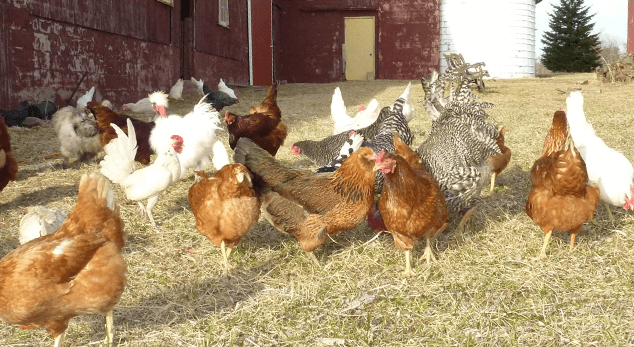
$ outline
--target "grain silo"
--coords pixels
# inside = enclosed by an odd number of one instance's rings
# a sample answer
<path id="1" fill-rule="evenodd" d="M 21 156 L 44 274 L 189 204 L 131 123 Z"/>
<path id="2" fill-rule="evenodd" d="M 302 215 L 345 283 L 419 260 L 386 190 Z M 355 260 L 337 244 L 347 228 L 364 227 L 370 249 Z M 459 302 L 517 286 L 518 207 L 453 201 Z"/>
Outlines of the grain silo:
<path id="1" fill-rule="evenodd" d="M 440 39 L 440 60 L 441 72 L 446 69 L 447 65 L 443 53 L 461 53 L 467 63 L 484 62 L 491 78 L 510 78 L 535 77 L 535 6 L 542 0 L 441 0 L 440 15 L 441 28 Z"/>

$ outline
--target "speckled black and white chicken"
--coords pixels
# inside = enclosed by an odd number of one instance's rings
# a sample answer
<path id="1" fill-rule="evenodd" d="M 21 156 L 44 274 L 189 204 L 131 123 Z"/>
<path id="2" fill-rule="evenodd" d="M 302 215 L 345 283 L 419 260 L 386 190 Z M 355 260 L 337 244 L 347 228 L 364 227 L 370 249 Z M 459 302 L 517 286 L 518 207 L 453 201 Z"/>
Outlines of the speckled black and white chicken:
<path id="1" fill-rule="evenodd" d="M 433 73 L 429 79 L 421 78 L 425 94 L 425 107 L 432 119 L 432 127 L 429 135 L 416 151 L 430 172 L 437 181 L 445 195 L 448 209 L 455 212 L 471 206 L 473 199 L 479 196 L 483 188 L 487 185 L 491 172 L 491 167 L 487 158 L 501 153 L 495 139 L 498 135 L 498 126 L 487 122 L 489 116 L 484 109 L 492 107 L 491 103 L 479 103 L 474 101 L 475 97 L 470 91 L 469 81 L 463 80 L 446 98 L 444 91 L 447 82 L 453 79 L 453 71 L 440 75 Z M 470 209 L 461 222 L 461 227 L 474 210 Z"/>
<path id="2" fill-rule="evenodd" d="M 392 106 L 386 107 L 382 109 L 377 119 L 372 125 L 354 131 L 364 138 L 361 147 L 370 147 L 376 154 L 382 151 L 394 153 L 393 135 L 397 133 L 405 144 L 411 145 L 413 141 L 414 137 L 409 127 L 408 122 L 413 118 L 415 110 L 409 103 L 411 83 L 409 83 L 405 90 L 399 97 Z M 333 167 L 344 144 L 349 138 L 349 134 L 346 132 L 330 136 L 320 141 L 301 141 L 293 144 L 291 150 L 296 154 L 300 154 L 304 155 L 319 165 L 327 167 Z M 376 192 L 380 193 L 383 185 L 384 175 L 381 171 L 377 171 L 377 177 L 375 183 Z"/>

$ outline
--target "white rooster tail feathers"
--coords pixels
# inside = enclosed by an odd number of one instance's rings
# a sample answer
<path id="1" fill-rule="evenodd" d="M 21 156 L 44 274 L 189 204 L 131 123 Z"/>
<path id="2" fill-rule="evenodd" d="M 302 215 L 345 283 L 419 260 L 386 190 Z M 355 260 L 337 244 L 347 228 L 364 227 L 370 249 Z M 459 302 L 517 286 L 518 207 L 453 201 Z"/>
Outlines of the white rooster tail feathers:
<path id="1" fill-rule="evenodd" d="M 346 107 L 339 87 L 336 87 L 332 97 L 331 108 L 331 116 L 335 122 L 342 120 L 340 118 L 347 115 Z"/>
<path id="2" fill-rule="evenodd" d="M 84 110 L 86 107 L 88 102 L 92 101 L 95 91 L 95 87 L 93 86 L 87 93 L 80 97 L 77 101 L 77 109 L 81 111 L 80 112 Z"/>
<path id="3" fill-rule="evenodd" d="M 198 116 L 216 114 L 214 118 L 218 119 L 220 116 L 219 112 L 209 103 L 206 102 L 206 101 L 208 94 L 205 94 L 200 100 L 194 107 L 193 112 L 194 115 Z"/>
<path id="4" fill-rule="evenodd" d="M 225 147 L 221 141 L 216 141 L 213 146 L 213 153 L 212 162 L 217 171 L 221 169 L 225 165 L 229 164 L 229 158 Z"/>
<path id="5" fill-rule="evenodd" d="M 135 170 L 134 160 L 137 150 L 136 134 L 131 119 L 127 118 L 127 122 L 128 136 L 115 124 L 111 124 L 118 136 L 103 147 L 106 154 L 104 158 L 101 162 L 101 173 L 115 183 L 120 183 Z"/>
<path id="6" fill-rule="evenodd" d="M 148 98 L 152 104 L 153 104 L 167 108 L 169 107 L 168 94 L 167 94 L 163 91 L 155 91 L 149 94 L 148 93 Z"/>
<path id="7" fill-rule="evenodd" d="M 406 88 L 402 94 L 401 94 L 399 98 L 403 99 L 405 104 L 409 102 L 410 94 L 411 82 L 409 82 Z"/>

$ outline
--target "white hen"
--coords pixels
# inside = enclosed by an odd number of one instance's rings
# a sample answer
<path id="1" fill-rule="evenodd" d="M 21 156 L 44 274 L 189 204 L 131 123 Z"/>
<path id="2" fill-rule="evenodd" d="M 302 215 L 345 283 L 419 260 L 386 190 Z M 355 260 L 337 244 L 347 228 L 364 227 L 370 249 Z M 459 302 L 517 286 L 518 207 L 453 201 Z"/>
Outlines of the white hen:
<path id="1" fill-rule="evenodd" d="M 235 92 L 230 88 L 226 86 L 226 85 L 222 79 L 220 79 L 220 81 L 218 85 L 218 90 L 223 92 L 227 94 L 232 97 L 232 98 L 237 99 Z"/>
<path id="2" fill-rule="evenodd" d="M 129 117 L 127 120 L 128 136 L 118 126 L 111 124 L 118 136 L 104 147 L 106 155 L 101 163 L 101 173 L 107 177 L 114 183 L 119 183 L 124 190 L 128 199 L 138 201 L 141 209 L 147 213 L 153 227 L 157 226 L 152 215 L 152 209 L 158 200 L 161 193 L 180 177 L 180 166 L 177 153 L 181 152 L 184 144 L 182 137 L 175 135 L 168 136 L 170 146 L 166 146 L 155 152 L 157 156 L 154 163 L 142 169 L 135 171 L 135 165 L 134 160 L 137 150 L 136 133 Z M 140 201 L 148 199 L 146 207 Z"/>
<path id="3" fill-rule="evenodd" d="M 583 97 L 581 92 L 575 91 L 570 94 L 566 101 L 567 105 L 567 117 L 571 135 L 576 146 L 586 164 L 589 181 L 595 183 L 600 190 L 601 200 L 606 204 L 621 206 L 625 209 L 634 209 L 634 204 L 632 200 L 632 182 L 634 175 L 634 169 L 630 161 L 621 153 L 607 146 L 602 139 L 595 135 L 594 128 L 586 119 L 583 107 Z M 606 206 L 610 219 L 614 221 L 608 205 Z"/>
<path id="4" fill-rule="evenodd" d="M 20 244 L 24 244 L 41 236 L 55 233 L 55 231 L 61 227 L 67 216 L 65 213 L 58 209 L 49 208 L 39 205 L 37 206 L 28 207 L 25 215 L 20 219 L 19 238 Z"/>
<path id="5" fill-rule="evenodd" d="M 198 80 L 197 80 L 193 77 L 191 77 L 191 81 L 194 86 L 195 86 L 197 91 L 200 95 L 204 95 L 205 94 L 203 90 L 204 81 L 202 79 Z"/>
<path id="6" fill-rule="evenodd" d="M 331 104 L 331 115 L 335 123 L 334 126 L 333 134 L 337 134 L 346 131 L 364 128 L 375 122 L 380 113 L 379 102 L 375 99 L 371 100 L 367 107 L 363 106 L 360 107 L 355 117 L 349 117 L 339 87 L 337 87 L 334 92 Z"/>
<path id="7" fill-rule="evenodd" d="M 183 79 L 179 79 L 175 84 L 170 90 L 169 95 L 169 97 L 173 99 L 178 100 L 182 99 L 182 94 L 184 82 Z"/>
<path id="8" fill-rule="evenodd" d="M 221 129 L 218 127 L 219 121 L 219 113 L 213 109 L 211 105 L 205 102 L 205 96 L 200 101 L 194 108 L 194 110 L 183 117 L 178 115 L 170 115 L 165 118 L 159 118 L 155 120 L 156 124 L 150 135 L 149 141 L 152 149 L 155 153 L 161 152 L 172 145 L 169 140 L 171 135 L 180 135 L 186 144 L 178 157 L 181 169 L 180 174 L 180 178 L 187 176 L 189 167 L 198 170 L 205 170 L 211 163 L 209 156 L 214 154 L 214 146 L 216 146 L 216 130 Z M 215 151 L 220 151 L 217 147 Z"/>
<path id="9" fill-rule="evenodd" d="M 399 98 L 404 100 L 403 106 L 403 110 L 402 112 L 407 122 L 411 121 L 415 115 L 415 111 L 414 107 L 409 104 L 410 92 L 411 86 L 411 82 L 409 82 L 408 85 L 404 91 Z M 390 110 L 393 110 L 393 106 L 394 105 L 390 106 Z"/>

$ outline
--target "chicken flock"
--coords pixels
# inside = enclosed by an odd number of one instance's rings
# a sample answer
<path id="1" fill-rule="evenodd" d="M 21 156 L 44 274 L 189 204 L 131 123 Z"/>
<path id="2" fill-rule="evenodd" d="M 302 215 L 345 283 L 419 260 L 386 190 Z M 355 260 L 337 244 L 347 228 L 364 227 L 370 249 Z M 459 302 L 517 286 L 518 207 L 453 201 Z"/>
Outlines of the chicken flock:
<path id="1" fill-rule="evenodd" d="M 416 115 L 410 99 L 411 82 L 392 104 L 381 108 L 375 98 L 349 118 L 340 88 L 335 89 L 332 100 L 333 135 L 317 140 L 303 140 L 290 145 L 291 151 L 322 167 L 316 170 L 301 169 L 275 159 L 289 132 L 277 102 L 277 84 L 271 85 L 261 104 L 250 107 L 247 115 L 219 111 L 238 102 L 236 95 L 221 79 L 215 91 L 192 77 L 191 83 L 202 99 L 185 116 L 169 114 L 169 99 L 180 100 L 185 82 L 180 79 L 168 94 L 158 91 L 135 103 L 124 104 L 124 110 L 154 115 L 154 121 L 143 121 L 118 112 L 108 101 L 93 102 L 94 88 L 78 100 L 77 107 L 68 106 L 57 111 L 52 122 L 67 166 L 72 160 L 93 163 L 99 158 L 98 169 L 81 178 L 76 206 L 69 214 L 39 206 L 30 207 L 20 223 L 20 246 L 0 259 L 0 319 L 25 329 L 44 328 L 55 340 L 55 346 L 60 346 L 71 318 L 86 314 L 106 314 L 106 344 L 114 338 L 112 312 L 125 287 L 127 268 L 121 252 L 126 234 L 112 186 L 118 183 L 129 200 L 136 201 L 154 228 L 158 228 L 151 209 L 172 184 L 187 177 L 193 168 L 196 177 L 187 195 L 198 231 L 221 249 L 226 271 L 230 270 L 229 254 L 262 216 L 272 227 L 297 238 L 300 248 L 319 264 L 312 252 L 332 236 L 366 222 L 371 229 L 391 233 L 396 248 L 405 251 L 405 276 L 413 275 L 411 253 L 415 240 L 426 239 L 423 257 L 428 264 L 435 259 L 430 243 L 455 220 L 459 229 L 464 228 L 488 183 L 492 192 L 496 176 L 505 169 L 511 158 L 511 149 L 504 145 L 505 131 L 485 111 L 494 105 L 478 101 L 466 80 L 459 83 L 458 72 L 451 69 L 420 78 L 425 95 L 422 103 L 432 122 L 427 136 L 416 149 L 410 148 L 415 138 L 407 123 Z M 550 130 L 545 138 L 541 156 L 535 161 L 530 173 L 531 189 L 526 204 L 526 214 L 546 233 L 539 257 L 544 257 L 554 228 L 571 233 L 571 250 L 582 225 L 592 219 L 597 205 L 601 200 L 611 217 L 610 205 L 634 210 L 633 165 L 620 153 L 604 144 L 584 115 L 582 93 L 573 91 L 567 99 L 567 112 L 555 112 Z M 0 117 L 0 191 L 17 176 L 18 167 L 11 146 L 7 128 Z M 233 164 L 217 134 L 223 130 L 223 119 L 229 134 L 229 146 L 234 151 Z M 212 163 L 217 171 L 213 177 L 204 172 Z"/>

